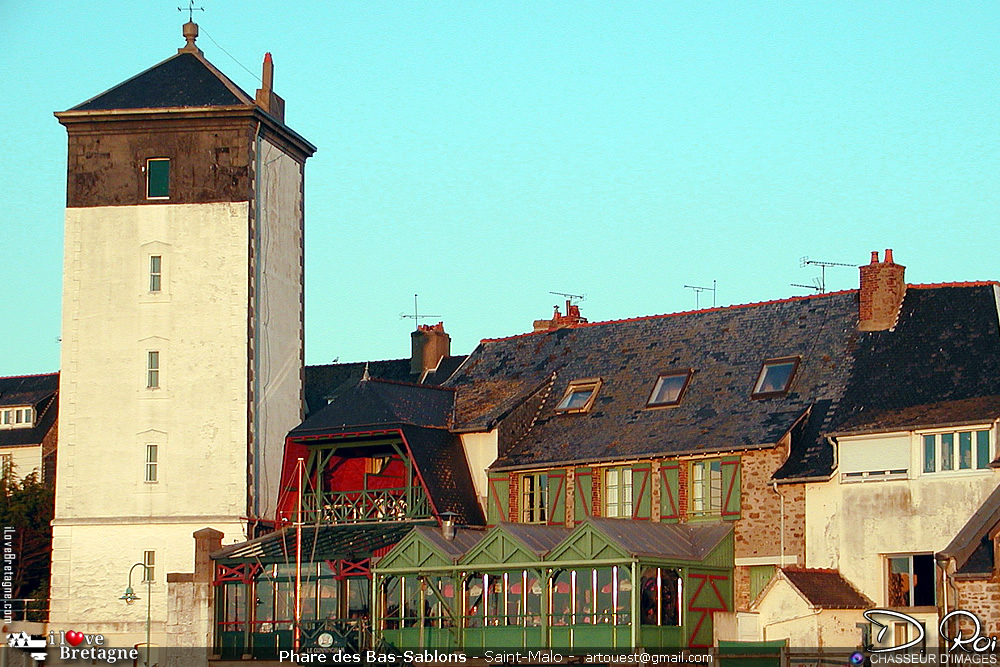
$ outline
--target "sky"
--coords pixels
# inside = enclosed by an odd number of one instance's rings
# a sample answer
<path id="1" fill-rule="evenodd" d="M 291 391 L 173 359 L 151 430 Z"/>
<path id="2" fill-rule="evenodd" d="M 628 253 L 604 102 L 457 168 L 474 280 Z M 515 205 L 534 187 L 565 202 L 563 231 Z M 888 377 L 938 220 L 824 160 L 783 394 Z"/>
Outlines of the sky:
<path id="1" fill-rule="evenodd" d="M 252 96 L 266 50 L 274 55 L 276 92 L 286 100 L 286 124 L 319 147 L 306 166 L 306 363 L 408 357 L 414 293 L 427 323 L 443 320 L 455 354 L 470 353 L 481 339 L 525 333 L 564 299 L 550 292 L 580 294 L 582 316 L 598 321 L 710 307 L 713 294 L 683 287 L 716 285 L 718 306 L 807 295 L 821 271 L 801 259 L 859 265 L 889 247 L 913 284 L 998 279 L 1000 188 L 1000 2 L 776 2 L 421 0 L 391 2 L 204 0 L 195 15 L 205 56 Z M 59 368 L 62 241 L 65 199 L 66 134 L 51 113 L 69 108 L 177 53 L 186 16 L 176 0 L 57 0 L 51 3 L 0 0 L 5 58 L 0 112 L 7 125 L 0 146 L 0 376 L 48 372 Z M 857 269 L 833 266 L 825 271 L 828 291 L 857 287 Z"/>

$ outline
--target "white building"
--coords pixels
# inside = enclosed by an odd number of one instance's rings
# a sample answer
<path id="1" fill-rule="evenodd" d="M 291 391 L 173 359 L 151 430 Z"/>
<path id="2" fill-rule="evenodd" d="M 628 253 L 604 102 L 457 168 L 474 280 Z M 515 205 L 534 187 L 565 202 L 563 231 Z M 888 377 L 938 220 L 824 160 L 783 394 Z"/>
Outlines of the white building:
<path id="1" fill-rule="evenodd" d="M 251 98 L 210 64 L 196 45 L 197 25 L 184 25 L 186 44 L 173 57 L 56 117 L 67 128 L 69 144 L 65 241 L 59 446 L 53 545 L 50 628 L 103 634 L 115 646 L 145 643 L 145 602 L 128 607 L 119 599 L 130 580 L 139 597 L 146 597 L 145 572 L 151 577 L 152 645 L 165 643 L 166 573 L 193 570 L 193 532 L 208 527 L 224 532 L 226 544 L 251 537 L 257 520 L 274 516 L 284 435 L 302 419 L 303 317 L 303 165 L 315 148 L 284 124 L 283 101 L 273 93 L 270 54 L 264 61 L 264 88 Z"/>

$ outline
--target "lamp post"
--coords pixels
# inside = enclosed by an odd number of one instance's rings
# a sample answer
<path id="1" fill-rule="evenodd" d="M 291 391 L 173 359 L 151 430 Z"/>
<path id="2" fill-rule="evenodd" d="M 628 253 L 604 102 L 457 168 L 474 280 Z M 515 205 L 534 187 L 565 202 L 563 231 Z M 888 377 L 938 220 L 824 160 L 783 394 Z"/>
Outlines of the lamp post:
<path id="1" fill-rule="evenodd" d="M 140 599 L 135 593 L 132 587 L 132 575 L 136 567 L 142 567 L 147 585 L 147 591 L 146 630 L 146 643 L 144 663 L 145 667 L 149 667 L 150 635 L 151 613 L 151 592 L 152 578 L 149 572 L 149 567 L 143 563 L 139 562 L 132 565 L 129 571 L 128 580 L 128 585 L 124 593 L 119 599 L 124 600 L 128 606 Z"/>

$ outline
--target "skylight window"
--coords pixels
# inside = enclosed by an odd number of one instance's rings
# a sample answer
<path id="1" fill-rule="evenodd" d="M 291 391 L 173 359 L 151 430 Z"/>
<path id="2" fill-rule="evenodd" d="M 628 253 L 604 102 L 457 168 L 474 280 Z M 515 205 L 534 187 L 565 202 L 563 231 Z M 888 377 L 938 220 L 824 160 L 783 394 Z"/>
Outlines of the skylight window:
<path id="1" fill-rule="evenodd" d="M 692 375 L 692 370 L 684 370 L 660 375 L 647 402 L 647 407 L 654 407 L 678 405 Z"/>
<path id="2" fill-rule="evenodd" d="M 571 413 L 580 413 L 589 411 L 593 404 L 601 384 L 600 379 L 584 379 L 571 382 L 564 395 L 555 408 L 556 412 Z"/>
<path id="3" fill-rule="evenodd" d="M 765 397 L 785 394 L 789 389 L 799 362 L 798 356 L 766 360 L 762 367 L 753 391 L 753 397 Z"/>

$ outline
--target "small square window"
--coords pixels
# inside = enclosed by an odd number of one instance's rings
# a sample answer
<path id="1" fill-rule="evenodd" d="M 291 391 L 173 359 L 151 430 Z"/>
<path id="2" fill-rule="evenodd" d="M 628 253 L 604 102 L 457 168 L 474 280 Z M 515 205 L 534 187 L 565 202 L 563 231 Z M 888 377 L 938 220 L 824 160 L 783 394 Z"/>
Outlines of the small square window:
<path id="1" fill-rule="evenodd" d="M 772 359 L 764 362 L 753 390 L 753 397 L 763 397 L 779 395 L 786 393 L 791 385 L 799 362 L 799 357 L 785 357 L 787 358 Z"/>
<path id="2" fill-rule="evenodd" d="M 146 165 L 147 199 L 165 199 L 169 198 L 170 162 L 169 158 L 153 158 L 147 160 Z"/>
<path id="3" fill-rule="evenodd" d="M 582 413 L 590 410 L 595 400 L 601 384 L 600 380 L 579 380 L 571 382 L 564 395 L 555 408 L 556 412 L 571 413 Z"/>
<path id="4" fill-rule="evenodd" d="M 678 405 L 692 375 L 692 371 L 688 370 L 660 375 L 647 402 L 647 407 L 654 407 Z"/>

